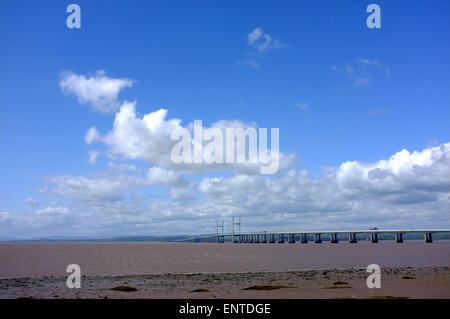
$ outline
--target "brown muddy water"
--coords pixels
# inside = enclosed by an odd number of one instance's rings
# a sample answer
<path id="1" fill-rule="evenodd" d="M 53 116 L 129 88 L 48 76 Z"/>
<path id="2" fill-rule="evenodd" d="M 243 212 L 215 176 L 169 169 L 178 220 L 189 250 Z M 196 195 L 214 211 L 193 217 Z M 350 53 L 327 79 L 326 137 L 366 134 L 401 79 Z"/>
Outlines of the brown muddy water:
<path id="1" fill-rule="evenodd" d="M 324 243 L 320 244 L 208 244 L 186 243 L 66 243 L 0 243 L 0 278 L 50 276 L 66 276 L 66 267 L 70 264 L 78 264 L 81 268 L 82 274 L 90 276 L 135 275 L 175 273 L 217 273 L 258 272 L 265 271 L 278 272 L 310 269 L 357 268 L 364 268 L 371 264 L 377 264 L 383 267 L 423 267 L 450 266 L 450 241 L 437 241 L 431 244 L 410 241 L 405 243 L 385 242 L 374 244 L 367 242 L 352 244 L 341 242 L 337 244 Z"/>

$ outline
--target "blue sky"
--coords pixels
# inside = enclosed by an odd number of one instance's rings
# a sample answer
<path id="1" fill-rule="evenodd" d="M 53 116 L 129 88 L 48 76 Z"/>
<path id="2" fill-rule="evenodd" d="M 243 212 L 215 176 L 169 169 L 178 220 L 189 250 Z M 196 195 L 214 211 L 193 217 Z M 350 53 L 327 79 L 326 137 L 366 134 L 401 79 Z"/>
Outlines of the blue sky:
<path id="1" fill-rule="evenodd" d="M 8 229 L 0 238 L 29 236 L 194 233 L 197 220 L 203 220 L 206 232 L 212 220 L 239 214 L 247 218 L 247 227 L 264 228 L 262 220 L 270 220 L 268 227 L 283 228 L 291 223 L 281 221 L 296 219 L 295 226 L 308 228 L 333 225 L 337 227 L 400 226 L 407 220 L 410 227 L 450 225 L 448 212 L 450 179 L 448 154 L 450 107 L 450 5 L 448 1 L 375 1 L 381 8 L 382 29 L 368 29 L 366 23 L 368 1 L 73 1 L 81 7 L 81 29 L 67 29 L 66 22 L 68 1 L 1 1 L 0 6 L 0 146 L 2 153 L 0 164 L 0 228 Z M 165 177 L 171 173 L 190 182 L 172 186 L 167 182 L 132 182 L 113 190 L 124 196 L 94 198 L 100 193 L 87 187 L 79 197 L 66 185 L 72 177 L 76 183 L 96 183 L 95 178 L 136 178 L 148 175 L 147 170 L 160 164 L 120 154 L 114 157 L 112 143 L 87 144 L 84 138 L 88 129 L 93 126 L 104 135 L 111 131 L 116 113 L 99 113 L 88 103 L 80 103 L 75 94 L 62 89 L 60 82 L 63 71 L 92 78 L 99 69 L 110 79 L 130 79 L 134 85 L 120 91 L 117 98 L 120 102 L 135 101 L 138 117 L 164 108 L 168 110 L 167 119 L 181 119 L 182 127 L 200 118 L 207 127 L 220 120 L 237 120 L 264 128 L 280 128 L 280 151 L 297 156 L 297 162 L 275 176 L 268 177 L 245 175 L 233 170 L 226 172 L 205 171 L 201 174 L 187 174 L 165 166 Z M 342 184 L 339 173 L 343 163 L 353 161 L 376 168 L 402 149 L 426 153 L 434 148 L 433 161 L 413 160 L 406 173 L 393 164 L 389 167 L 395 175 L 386 184 L 367 187 L 359 183 Z M 287 201 L 274 195 L 270 212 L 253 213 L 267 204 L 257 200 L 268 195 L 250 194 L 244 198 L 231 196 L 235 192 L 226 188 L 237 180 L 245 190 L 276 180 L 283 187 L 298 188 L 297 198 L 288 206 L 274 204 Z M 302 200 L 304 189 L 313 189 L 312 184 L 328 183 L 323 167 L 332 167 L 336 187 L 348 207 L 319 207 L 321 193 Z M 249 35 L 258 28 L 272 40 L 268 46 L 260 50 L 249 42 Z M 287 186 L 283 180 L 288 172 L 308 172 L 308 180 Z M 393 216 L 376 216 L 358 213 L 366 209 L 402 212 Z M 168 195 L 173 188 L 193 194 L 181 200 Z M 63 213 L 60 223 L 35 217 Z M 419 208 L 426 215 L 410 218 L 402 214 Z M 96 163 L 89 163 L 88 151 L 102 152 Z M 119 164 L 136 166 L 132 173 L 117 170 Z M 245 210 L 238 206 L 241 201 L 254 203 Z M 100 219 L 106 225 L 100 230 L 95 228 Z M 128 206 L 139 201 L 139 208 Z M 411 172 L 422 175 L 412 179 Z M 417 202 L 407 198 L 424 198 Z M 423 184 L 414 184 L 423 177 Z"/>

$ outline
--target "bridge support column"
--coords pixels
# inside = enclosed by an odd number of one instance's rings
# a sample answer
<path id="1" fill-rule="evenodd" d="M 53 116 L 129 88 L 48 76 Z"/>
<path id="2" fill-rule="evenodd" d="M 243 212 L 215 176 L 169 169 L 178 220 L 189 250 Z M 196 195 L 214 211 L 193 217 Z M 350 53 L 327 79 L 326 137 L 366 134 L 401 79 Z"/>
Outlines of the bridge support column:
<path id="1" fill-rule="evenodd" d="M 321 234 L 314 234 L 314 242 L 317 243 L 322 243 L 321 236 Z"/>
<path id="2" fill-rule="evenodd" d="M 403 243 L 403 233 L 396 233 L 395 236 L 396 242 L 399 243 Z"/>
<path id="3" fill-rule="evenodd" d="M 330 236 L 330 242 L 333 243 L 338 243 L 337 233 L 331 233 Z"/>
<path id="4" fill-rule="evenodd" d="M 275 243 L 275 235 L 274 234 L 270 234 L 269 237 L 269 243 Z"/>
<path id="5" fill-rule="evenodd" d="M 349 233 L 349 243 L 357 243 L 356 237 L 356 233 Z"/>
<path id="6" fill-rule="evenodd" d="M 284 238 L 284 234 L 279 234 L 278 237 L 278 243 L 285 243 Z"/>
<path id="7" fill-rule="evenodd" d="M 289 234 L 289 243 L 295 243 L 295 234 Z"/>
<path id="8" fill-rule="evenodd" d="M 256 235 L 255 236 L 255 243 L 260 243 L 260 235 L 258 234 Z"/>
<path id="9" fill-rule="evenodd" d="M 432 233 L 424 233 L 425 241 L 426 243 L 430 243 L 434 242 L 432 240 Z"/>
<path id="10" fill-rule="evenodd" d="M 263 233 L 261 243 L 267 243 L 267 236 L 268 235 L 264 234 Z"/>
<path id="11" fill-rule="evenodd" d="M 301 243 L 308 243 L 307 234 L 300 234 L 301 239 Z"/>
<path id="12" fill-rule="evenodd" d="M 371 242 L 374 243 L 378 243 L 378 239 L 377 235 L 379 234 L 376 233 L 371 233 L 370 236 Z"/>
<path id="13" fill-rule="evenodd" d="M 254 241 L 254 235 L 252 234 L 248 236 L 250 236 L 249 241 L 249 243 L 253 243 Z"/>

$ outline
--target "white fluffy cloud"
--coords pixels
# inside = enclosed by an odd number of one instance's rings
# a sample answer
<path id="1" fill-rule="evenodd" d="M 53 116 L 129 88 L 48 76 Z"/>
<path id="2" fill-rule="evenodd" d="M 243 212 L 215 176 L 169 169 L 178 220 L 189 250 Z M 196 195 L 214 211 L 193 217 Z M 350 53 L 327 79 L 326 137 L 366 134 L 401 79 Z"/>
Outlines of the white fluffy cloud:
<path id="1" fill-rule="evenodd" d="M 171 135 L 174 130 L 182 129 L 186 129 L 191 132 L 191 136 L 193 139 L 193 127 L 192 122 L 183 128 L 180 119 L 167 119 L 167 110 L 162 108 L 139 117 L 136 112 L 136 102 L 124 102 L 115 116 L 112 130 L 105 134 L 101 134 L 95 127 L 91 127 L 85 135 L 85 140 L 87 144 L 91 144 L 100 142 L 108 146 L 109 155 L 116 158 L 126 160 L 140 160 L 165 169 L 195 173 L 201 173 L 215 171 L 232 171 L 251 174 L 259 173 L 260 164 L 251 164 L 247 163 L 239 164 L 225 164 L 220 163 L 206 164 L 176 164 L 172 161 L 171 154 L 172 148 L 178 141 L 171 139 Z M 250 127 L 256 127 L 256 123 L 247 123 L 237 120 L 219 120 L 211 125 L 211 127 L 218 128 L 224 132 L 226 128 L 243 128 L 244 130 Z M 279 165 L 281 170 L 293 167 L 297 160 L 295 154 L 289 154 L 279 153 L 280 161 Z"/>
<path id="2" fill-rule="evenodd" d="M 96 111 L 103 113 L 107 113 L 116 111 L 120 107 L 120 103 L 118 99 L 118 95 L 124 88 L 131 87 L 133 83 L 131 80 L 123 78 L 111 78 L 106 76 L 104 71 L 98 70 L 95 75 L 88 77 L 82 75 L 78 75 L 70 71 L 64 72 L 62 74 L 59 84 L 62 90 L 76 95 L 80 103 L 88 103 Z"/>
<path id="3" fill-rule="evenodd" d="M 99 156 L 100 156 L 101 152 L 96 150 L 92 150 L 90 151 L 89 152 L 89 163 L 94 164 L 96 163 Z"/>
<path id="4" fill-rule="evenodd" d="M 262 57 L 266 55 L 270 51 L 276 49 L 282 48 L 287 46 L 286 44 L 274 38 L 270 35 L 264 32 L 262 28 L 258 27 L 253 30 L 247 35 L 247 43 L 251 49 L 247 54 L 246 58 L 241 61 L 241 63 L 251 68 L 259 68 Z"/>
<path id="5" fill-rule="evenodd" d="M 120 111 L 116 113 L 113 128 L 110 132 L 103 136 L 100 135 L 95 128 L 91 128 L 86 135 L 86 140 L 88 143 L 99 142 L 105 143 L 109 148 L 111 154 L 125 159 L 142 160 L 162 166 L 166 166 L 170 159 L 170 151 L 175 142 L 171 140 L 171 134 L 173 130 L 180 128 L 180 120 L 176 119 L 166 120 L 167 110 L 161 109 L 145 115 L 141 118 L 138 117 L 135 110 L 135 102 L 126 102 L 121 106 Z"/>
<path id="6" fill-rule="evenodd" d="M 172 171 L 167 170 L 159 167 L 153 167 L 148 170 L 147 175 L 150 184 L 155 185 L 168 186 L 172 187 L 177 186 L 187 186 L 188 182 L 182 177 L 180 173 Z"/>
<path id="7" fill-rule="evenodd" d="M 262 28 L 258 27 L 251 31 L 248 35 L 248 43 L 251 47 L 255 48 L 258 52 L 262 53 L 267 51 L 267 50 L 280 48 L 284 46 L 279 40 L 275 39 L 274 39 L 268 34 L 264 32 Z"/>
<path id="8" fill-rule="evenodd" d="M 297 229 L 361 227 L 448 227 L 450 223 L 450 143 L 410 153 L 405 149 L 388 158 L 374 163 L 346 162 L 321 177 L 311 178 L 306 171 L 292 170 L 285 174 L 281 174 L 273 178 L 267 178 L 257 175 L 237 175 L 227 178 L 204 178 L 199 184 L 198 190 L 209 202 L 231 214 L 245 216 L 261 222 L 265 220 L 267 224 L 282 225 L 286 228 Z"/>
<path id="9" fill-rule="evenodd" d="M 422 228 L 450 227 L 450 143 L 440 145 L 413 152 L 402 150 L 386 159 L 372 163 L 346 162 L 319 177 L 311 177 L 306 170 L 289 170 L 274 176 L 236 174 L 226 177 L 204 177 L 197 181 L 186 182 L 180 173 L 153 167 L 144 174 L 127 175 L 121 170 L 114 175 L 102 175 L 85 177 L 65 176 L 54 177 L 48 180 L 48 192 L 60 195 L 68 201 L 67 207 L 60 206 L 35 209 L 26 214 L 0 213 L 0 219 L 3 237 L 18 234 L 41 234 L 40 230 L 44 229 L 50 234 L 57 234 L 63 223 L 67 234 L 82 234 L 88 236 L 103 236 L 159 234 L 189 234 L 213 232 L 216 218 L 224 219 L 229 222 L 232 216 L 242 216 L 244 230 L 292 230 L 367 228 Z M 157 185 L 171 187 L 165 195 L 147 196 L 140 191 Z"/>
<path id="10" fill-rule="evenodd" d="M 434 201 L 437 197 L 439 192 L 450 192 L 450 142 L 436 147 L 428 148 L 420 152 L 415 151 L 411 153 L 405 149 L 395 154 L 388 159 L 368 164 L 360 163 L 355 161 L 343 163 L 339 168 L 336 174 L 336 180 L 340 186 L 352 192 L 376 194 L 380 196 L 384 196 L 393 202 Z"/>
<path id="11" fill-rule="evenodd" d="M 123 199 L 127 191 L 140 187 L 149 185 L 148 181 L 143 177 L 135 175 L 127 175 L 123 174 L 119 175 L 111 174 L 103 174 L 105 175 L 87 177 L 85 176 L 76 176 L 68 175 L 56 176 L 47 178 L 47 182 L 49 186 L 48 191 L 62 196 L 68 199 L 79 201 L 118 201 Z"/>
<path id="12" fill-rule="evenodd" d="M 194 199 L 196 198 L 194 194 L 191 193 L 188 189 L 180 188 L 172 188 L 170 191 L 170 195 L 171 199 L 178 201 L 189 200 Z"/>

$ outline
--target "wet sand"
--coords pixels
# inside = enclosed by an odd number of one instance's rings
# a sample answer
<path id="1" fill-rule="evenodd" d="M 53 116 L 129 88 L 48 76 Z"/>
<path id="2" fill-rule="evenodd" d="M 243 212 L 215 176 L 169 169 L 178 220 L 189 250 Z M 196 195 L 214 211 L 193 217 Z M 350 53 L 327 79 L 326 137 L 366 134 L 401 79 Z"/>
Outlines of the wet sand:
<path id="1" fill-rule="evenodd" d="M 0 298 L 43 298 L 47 299 L 60 298 L 84 298 L 105 299 L 128 298 L 224 298 L 228 299 L 243 298 L 260 298 L 264 299 L 275 298 L 287 299 L 292 298 L 446 298 L 450 298 L 450 268 L 446 267 L 424 268 L 383 268 L 381 275 L 381 288 L 368 289 L 366 284 L 367 276 L 366 269 L 347 269 L 314 270 L 283 272 L 231 273 L 211 274 L 175 274 L 120 276 L 82 276 L 80 289 L 69 289 L 66 285 L 66 277 L 49 277 L 4 279 L 0 280 Z M 111 289 L 123 286 L 136 289 L 135 291 L 116 291 Z"/>
<path id="2" fill-rule="evenodd" d="M 387 296 L 417 298 L 450 298 L 450 241 L 430 243 L 410 242 L 400 244 L 389 242 L 373 244 L 367 242 L 330 244 L 325 242 L 321 244 L 203 244 L 179 243 L 0 243 L 0 298 L 218 298 L 364 298 L 376 296 Z M 366 285 L 367 274 L 366 267 L 370 264 L 379 264 L 382 270 L 382 284 L 380 289 L 369 289 Z M 80 289 L 69 289 L 66 285 L 66 267 L 70 264 L 80 264 L 82 276 Z M 133 287 L 136 291 L 127 292 L 110 290 L 118 286 Z M 259 290 L 242 290 L 253 286 L 266 286 Z"/>

